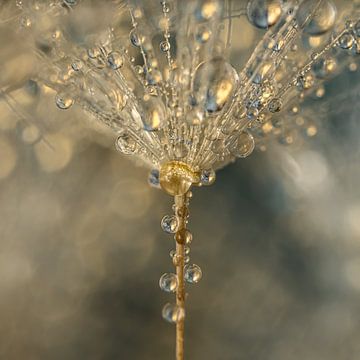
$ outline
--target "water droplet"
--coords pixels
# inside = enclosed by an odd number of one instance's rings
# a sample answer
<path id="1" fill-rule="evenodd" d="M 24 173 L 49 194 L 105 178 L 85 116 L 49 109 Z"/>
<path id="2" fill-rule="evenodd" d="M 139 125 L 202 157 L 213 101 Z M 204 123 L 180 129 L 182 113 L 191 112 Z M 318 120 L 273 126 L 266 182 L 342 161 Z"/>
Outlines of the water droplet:
<path id="1" fill-rule="evenodd" d="M 272 113 L 280 112 L 282 105 L 281 99 L 277 98 L 274 98 L 269 102 L 268 107 L 269 111 Z"/>
<path id="2" fill-rule="evenodd" d="M 348 32 L 346 32 L 339 38 L 338 42 L 339 46 L 343 49 L 350 49 L 353 45 L 355 41 L 355 40 L 352 34 Z"/>
<path id="3" fill-rule="evenodd" d="M 172 215 L 166 215 L 162 218 L 161 223 L 161 228 L 162 228 L 164 232 L 171 234 L 176 233 L 179 223 L 178 225 L 178 220 L 176 216 Z"/>
<path id="4" fill-rule="evenodd" d="M 169 51 L 171 46 L 169 41 L 165 40 L 163 41 L 161 41 L 160 44 L 160 49 L 162 52 L 166 52 Z"/>
<path id="5" fill-rule="evenodd" d="M 161 128 L 165 121 L 165 117 L 166 112 L 165 107 L 162 101 L 158 97 L 147 95 L 144 96 L 143 106 L 145 113 L 143 119 L 144 129 L 147 131 L 155 131 Z"/>
<path id="6" fill-rule="evenodd" d="M 335 59 L 331 58 L 324 58 L 326 59 L 321 59 L 314 63 L 312 67 L 313 72 L 317 78 L 322 79 L 323 79 L 335 72 L 337 68 L 337 63 Z"/>
<path id="7" fill-rule="evenodd" d="M 81 60 L 77 59 L 76 60 L 75 59 L 71 65 L 72 69 L 75 71 L 79 71 L 81 70 L 83 66 L 83 62 Z"/>
<path id="8" fill-rule="evenodd" d="M 309 16 L 314 8 L 314 0 L 304 0 L 301 4 L 297 12 L 297 20 L 300 26 L 301 27 L 305 26 L 303 31 L 308 34 L 317 36 L 325 33 L 332 29 L 335 23 L 336 19 L 337 10 L 334 4 L 331 0 L 322 0 L 310 21 L 306 22 Z"/>
<path id="9" fill-rule="evenodd" d="M 136 29 L 133 29 L 130 33 L 130 40 L 133 46 L 134 45 L 136 47 L 140 47 L 142 42 L 140 37 L 137 32 Z"/>
<path id="10" fill-rule="evenodd" d="M 212 169 L 206 169 L 201 172 L 201 184 L 206 185 L 210 185 L 214 183 L 216 178 L 216 174 L 214 170 Z"/>
<path id="11" fill-rule="evenodd" d="M 55 98 L 55 101 L 58 108 L 64 110 L 68 109 L 74 104 L 74 100 L 68 95 L 64 93 L 58 93 Z"/>
<path id="12" fill-rule="evenodd" d="M 197 69 L 194 78 L 194 84 L 193 88 L 194 92 L 194 98 L 197 104 L 203 104 L 206 111 L 210 113 L 220 112 L 224 107 L 232 98 L 238 82 L 238 75 L 234 68 L 222 58 L 216 58 L 212 60 L 202 63 Z"/>
<path id="13" fill-rule="evenodd" d="M 190 253 L 190 247 L 186 246 L 185 247 L 185 255 L 189 255 Z"/>
<path id="14" fill-rule="evenodd" d="M 187 229 L 182 229 L 176 233 L 175 238 L 176 242 L 180 244 L 190 245 L 193 239 L 193 236 L 191 232 Z"/>
<path id="15" fill-rule="evenodd" d="M 123 63 L 123 58 L 122 54 L 116 51 L 112 51 L 108 56 L 107 60 L 110 67 L 114 70 L 116 70 L 122 67 Z"/>
<path id="16" fill-rule="evenodd" d="M 195 13 L 197 19 L 201 21 L 208 20 L 209 20 L 215 17 L 220 11 L 220 5 L 218 1 L 214 0 L 205 0 L 204 2 L 203 0 L 199 8 L 198 7 Z"/>
<path id="17" fill-rule="evenodd" d="M 27 16 L 22 16 L 20 19 L 20 24 L 22 27 L 27 28 L 31 26 L 32 24 L 32 23 L 31 19 Z"/>
<path id="18" fill-rule="evenodd" d="M 148 178 L 148 182 L 150 185 L 151 186 L 156 188 L 160 188 L 159 171 L 160 170 L 154 169 L 150 171 Z"/>
<path id="19" fill-rule="evenodd" d="M 195 38 L 197 42 L 202 44 L 207 42 L 210 38 L 212 33 L 208 26 L 205 24 L 201 24 L 197 26 L 195 34 Z"/>
<path id="20" fill-rule="evenodd" d="M 258 117 L 259 113 L 259 110 L 255 107 L 250 107 L 247 111 L 246 115 L 249 120 L 254 120 Z"/>
<path id="21" fill-rule="evenodd" d="M 89 58 L 94 59 L 95 59 L 99 57 L 101 53 L 99 47 L 95 46 L 96 47 L 90 48 L 87 50 L 87 55 L 88 53 Z"/>
<path id="22" fill-rule="evenodd" d="M 253 137 L 250 133 L 246 132 L 242 132 L 235 140 L 231 145 L 230 150 L 233 155 L 237 157 L 244 158 L 249 156 L 253 151 L 255 147 L 255 142 Z"/>
<path id="23" fill-rule="evenodd" d="M 190 257 L 189 256 L 185 256 L 184 259 L 184 264 L 188 264 L 190 261 Z"/>
<path id="24" fill-rule="evenodd" d="M 170 323 L 176 323 L 182 320 L 185 316 L 185 310 L 182 308 L 174 304 L 167 303 L 163 308 L 162 311 L 162 315 L 163 319 Z"/>
<path id="25" fill-rule="evenodd" d="M 137 147 L 135 139 L 129 134 L 128 133 L 124 131 L 118 137 L 115 144 L 117 150 L 122 153 L 126 155 L 130 155 L 135 153 Z"/>
<path id="26" fill-rule="evenodd" d="M 177 278 L 176 274 L 170 273 L 164 273 L 160 278 L 159 283 L 160 289 L 166 292 L 172 293 L 176 291 L 178 284 Z"/>
<path id="27" fill-rule="evenodd" d="M 201 280 L 202 276 L 202 272 L 201 268 L 197 265 L 195 264 L 191 264 L 193 265 L 187 265 L 185 268 L 184 276 L 186 281 L 189 283 L 194 284 L 198 283 Z"/>
<path id="28" fill-rule="evenodd" d="M 249 0 L 247 7 L 247 16 L 250 23 L 257 27 L 262 29 L 266 29 L 272 26 L 279 20 L 282 13 L 282 7 L 281 0 Z"/>

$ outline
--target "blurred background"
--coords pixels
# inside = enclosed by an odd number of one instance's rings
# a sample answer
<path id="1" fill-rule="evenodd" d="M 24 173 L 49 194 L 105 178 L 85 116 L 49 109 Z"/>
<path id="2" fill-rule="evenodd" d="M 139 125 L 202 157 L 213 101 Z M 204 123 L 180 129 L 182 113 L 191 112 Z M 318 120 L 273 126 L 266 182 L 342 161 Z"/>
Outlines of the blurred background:
<path id="1" fill-rule="evenodd" d="M 174 271 L 169 253 L 175 244 L 160 228 L 160 218 L 171 211 L 171 198 L 147 185 L 147 171 L 114 151 L 112 137 L 84 118 L 76 106 L 63 113 L 54 106 L 53 94 L 39 89 L 35 83 L 27 82 L 14 96 L 31 115 L 30 119 L 0 101 L 0 359 L 13 360 L 63 359 L 114 360 L 168 360 L 174 357 L 175 328 L 161 320 L 161 307 L 174 298 L 159 291 L 158 280 L 162 273 Z M 314 121 L 321 117 L 321 125 L 316 136 L 287 146 L 269 143 L 267 147 L 219 172 L 216 183 L 212 187 L 195 189 L 189 226 L 194 235 L 191 251 L 191 261 L 201 266 L 204 279 L 196 286 L 188 286 L 186 333 L 186 358 L 200 360 L 358 360 L 360 355 L 360 174 L 359 73 L 345 71 L 328 85 L 321 105 L 315 104 Z M 1 56 L 19 59 L 19 49 L 7 45 Z M 13 62 L 8 62 L 5 74 L 11 74 Z M 246 31 L 243 39 L 255 41 Z M 2 85 L 8 81 L 3 75 Z"/>

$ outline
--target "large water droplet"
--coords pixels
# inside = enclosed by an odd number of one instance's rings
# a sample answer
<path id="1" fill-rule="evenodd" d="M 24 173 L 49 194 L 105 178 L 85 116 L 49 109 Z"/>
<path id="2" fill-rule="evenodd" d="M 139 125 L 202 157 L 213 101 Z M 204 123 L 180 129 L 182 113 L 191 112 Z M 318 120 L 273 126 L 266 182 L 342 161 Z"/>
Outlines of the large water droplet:
<path id="1" fill-rule="evenodd" d="M 201 280 L 202 276 L 202 272 L 201 268 L 197 265 L 195 264 L 191 264 L 193 265 L 188 265 L 185 267 L 185 271 L 184 275 L 185 279 L 188 283 L 194 284 L 199 282 Z"/>
<path id="2" fill-rule="evenodd" d="M 122 153 L 126 155 L 130 155 L 134 153 L 135 153 L 136 149 L 137 148 L 135 139 L 126 132 L 124 130 L 118 137 L 115 144 L 117 150 Z"/>
<path id="3" fill-rule="evenodd" d="M 348 32 L 346 32 L 339 38 L 338 43 L 340 47 L 340 48 L 345 49 L 350 49 L 353 45 L 355 41 L 355 40 L 352 34 Z"/>
<path id="4" fill-rule="evenodd" d="M 162 101 L 158 97 L 147 95 L 145 94 L 143 104 L 145 114 L 143 118 L 144 129 L 148 131 L 155 131 L 161 128 L 164 123 L 166 111 Z"/>
<path id="5" fill-rule="evenodd" d="M 159 171 L 160 170 L 154 169 L 150 171 L 148 178 L 148 182 L 150 185 L 151 186 L 156 188 L 160 188 Z"/>
<path id="6" fill-rule="evenodd" d="M 255 147 L 255 142 L 253 137 L 250 133 L 246 132 L 242 132 L 235 140 L 231 145 L 230 147 L 230 151 L 234 156 L 242 158 L 248 157 L 253 151 Z"/>
<path id="7" fill-rule="evenodd" d="M 176 233 L 176 232 L 178 228 L 178 221 L 176 216 L 172 215 L 166 215 L 162 218 L 161 223 L 161 228 L 162 228 L 164 232 L 171 234 Z"/>
<path id="8" fill-rule="evenodd" d="M 221 8 L 219 1 L 215 0 L 202 0 L 201 2 L 200 0 L 200 5 L 196 10 L 195 14 L 197 19 L 201 21 L 208 20 L 212 19 L 213 18 L 220 12 Z"/>
<path id="9" fill-rule="evenodd" d="M 211 31 L 208 26 L 207 24 L 201 24 L 196 28 L 195 37 L 195 38 L 197 42 L 202 44 L 207 42 L 210 39 L 211 35 Z"/>
<path id="10" fill-rule="evenodd" d="M 58 108 L 64 110 L 68 109 L 73 105 L 74 101 L 70 96 L 64 93 L 58 93 L 55 98 L 55 101 Z"/>
<path id="11" fill-rule="evenodd" d="M 107 60 L 110 67 L 114 70 L 116 70 L 123 66 L 123 57 L 120 52 L 114 51 L 108 55 L 108 56 Z"/>
<path id="12" fill-rule="evenodd" d="M 298 22 L 301 27 L 304 26 L 304 32 L 308 34 L 317 36 L 325 33 L 329 31 L 334 26 L 336 19 L 337 10 L 334 4 L 331 0 L 322 0 L 319 5 L 310 21 L 306 22 L 309 16 L 317 4 L 314 0 L 306 0 L 301 3 L 296 16 Z"/>
<path id="13" fill-rule="evenodd" d="M 250 23 L 257 27 L 262 29 L 266 29 L 274 25 L 279 19 L 282 13 L 282 7 L 281 0 L 249 0 L 247 7 L 247 16 Z"/>
<path id="14" fill-rule="evenodd" d="M 204 185 L 210 185 L 214 183 L 216 178 L 216 174 L 214 170 L 212 169 L 206 169 L 201 172 L 201 178 L 200 176 L 201 184 Z"/>
<path id="15" fill-rule="evenodd" d="M 160 277 L 159 284 L 161 290 L 171 293 L 176 291 L 178 284 L 177 278 L 176 274 L 170 273 L 165 273 Z"/>
<path id="16" fill-rule="evenodd" d="M 163 308 L 162 311 L 162 316 L 167 322 L 172 323 L 176 323 L 184 319 L 185 314 L 185 310 L 182 308 L 174 304 L 167 303 Z"/>
<path id="17" fill-rule="evenodd" d="M 194 97 L 197 104 L 204 104 L 205 110 L 210 113 L 214 113 L 223 109 L 226 104 L 230 101 L 238 83 L 238 75 L 234 68 L 222 58 L 215 58 L 215 59 L 201 64 L 196 71 L 194 78 L 193 91 L 194 89 Z"/>

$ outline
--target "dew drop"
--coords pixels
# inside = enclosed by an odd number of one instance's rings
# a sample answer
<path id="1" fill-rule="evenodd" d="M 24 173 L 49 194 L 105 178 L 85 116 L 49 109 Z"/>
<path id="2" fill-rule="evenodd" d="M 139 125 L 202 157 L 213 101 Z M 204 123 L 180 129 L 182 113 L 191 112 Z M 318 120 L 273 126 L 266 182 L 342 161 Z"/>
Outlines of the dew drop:
<path id="1" fill-rule="evenodd" d="M 348 32 L 346 32 L 340 37 L 338 41 L 338 45 L 343 49 L 350 49 L 353 45 L 355 41 L 355 40 L 352 34 Z"/>
<path id="2" fill-rule="evenodd" d="M 130 40 L 132 45 L 136 47 L 140 47 L 141 45 L 141 40 L 138 34 L 137 33 L 136 29 L 133 29 L 130 33 Z"/>
<path id="3" fill-rule="evenodd" d="M 197 19 L 201 21 L 213 19 L 219 12 L 220 10 L 220 5 L 218 1 L 214 0 L 204 0 L 206 1 L 201 1 L 201 5 L 197 8 L 195 14 Z"/>
<path id="4" fill-rule="evenodd" d="M 195 264 L 191 264 L 193 265 L 187 265 L 185 268 L 184 276 L 186 281 L 189 283 L 194 284 L 198 283 L 201 280 L 202 276 L 202 272 L 201 268 L 197 265 Z"/>
<path id="5" fill-rule="evenodd" d="M 314 0 L 304 0 L 301 4 L 298 10 L 297 15 L 297 20 L 301 28 L 304 26 L 304 32 L 311 35 L 318 36 L 324 34 L 330 30 L 331 30 L 335 23 L 336 19 L 337 10 L 334 4 L 331 0 L 322 0 L 310 21 L 306 22 L 309 16 L 314 8 Z"/>
<path id="6" fill-rule="evenodd" d="M 162 52 L 166 52 L 169 51 L 171 46 L 169 41 L 167 40 L 163 40 L 165 41 L 161 41 L 160 44 L 160 49 Z"/>
<path id="7" fill-rule="evenodd" d="M 81 60 L 77 59 L 76 60 L 75 59 L 71 65 L 72 69 L 75 71 L 80 71 L 83 67 L 83 62 Z"/>
<path id="8" fill-rule="evenodd" d="M 175 238 L 176 242 L 180 244 L 190 245 L 193 239 L 193 236 L 191 232 L 187 229 L 182 229 L 176 233 Z"/>
<path id="9" fill-rule="evenodd" d="M 154 169 L 152 170 L 151 170 L 148 176 L 148 181 L 149 185 L 155 188 L 160 188 L 159 171 L 160 170 Z"/>
<path id="10" fill-rule="evenodd" d="M 115 144 L 117 150 L 122 153 L 126 155 L 130 155 L 135 153 L 136 149 L 137 148 L 135 139 L 126 132 L 124 130 L 118 137 Z"/>
<path id="11" fill-rule="evenodd" d="M 249 156 L 254 150 L 255 146 L 255 142 L 253 137 L 250 133 L 246 132 L 242 132 L 232 144 L 230 148 L 231 153 L 235 156 L 237 157 L 244 158 Z"/>
<path id="12" fill-rule="evenodd" d="M 249 0 L 247 7 L 247 16 L 250 23 L 257 27 L 262 29 L 266 29 L 272 26 L 279 20 L 282 13 L 282 7 L 281 0 Z"/>
<path id="13" fill-rule="evenodd" d="M 162 218 L 161 223 L 161 227 L 165 233 L 173 234 L 176 233 L 179 224 L 178 223 L 177 217 L 173 215 L 166 215 Z"/>
<path id="14" fill-rule="evenodd" d="M 197 28 L 195 34 L 195 40 L 199 43 L 203 44 L 207 42 L 210 38 L 212 33 L 208 26 L 205 24 L 199 24 Z"/>
<path id="15" fill-rule="evenodd" d="M 68 95 L 64 93 L 58 93 L 55 98 L 55 101 L 58 108 L 64 110 L 68 109 L 74 104 L 74 100 Z"/>
<path id="16" fill-rule="evenodd" d="M 162 315 L 163 319 L 170 323 L 176 323 L 184 319 L 185 315 L 185 313 L 184 309 L 174 304 L 167 303 L 163 308 L 162 311 Z"/>
<path id="17" fill-rule="evenodd" d="M 212 169 L 206 169 L 201 172 L 200 180 L 202 185 L 210 185 L 214 183 L 216 178 L 216 174 L 214 170 Z"/>
<path id="18" fill-rule="evenodd" d="M 281 99 L 277 98 L 274 98 L 269 102 L 268 107 L 269 111 L 272 113 L 280 112 L 282 105 Z"/>
<path id="19" fill-rule="evenodd" d="M 110 67 L 114 70 L 116 70 L 122 67 L 123 65 L 123 57 L 120 52 L 114 51 L 108 55 L 107 61 Z"/>
<path id="20" fill-rule="evenodd" d="M 172 293 L 176 291 L 178 284 L 177 278 L 176 274 L 170 273 L 164 273 L 160 278 L 159 283 L 160 289 L 166 292 Z"/>
<path id="21" fill-rule="evenodd" d="M 166 112 L 165 107 L 162 101 L 158 97 L 146 95 L 144 97 L 143 105 L 145 113 L 142 120 L 143 120 L 144 128 L 147 131 L 155 131 L 161 128 L 165 121 Z"/>
<path id="22" fill-rule="evenodd" d="M 206 111 L 210 113 L 215 113 L 221 111 L 224 107 L 232 98 L 238 82 L 238 74 L 232 66 L 222 58 L 215 58 L 215 59 L 202 63 L 197 69 L 195 74 L 193 87 L 194 91 L 194 99 L 197 104 L 203 104 Z"/>

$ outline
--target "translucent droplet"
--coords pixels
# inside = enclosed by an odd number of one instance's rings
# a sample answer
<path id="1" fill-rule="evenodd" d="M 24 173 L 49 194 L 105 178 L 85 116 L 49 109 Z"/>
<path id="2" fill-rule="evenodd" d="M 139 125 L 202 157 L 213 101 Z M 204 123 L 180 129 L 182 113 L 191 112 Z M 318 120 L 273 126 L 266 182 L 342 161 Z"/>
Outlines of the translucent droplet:
<path id="1" fill-rule="evenodd" d="M 58 93 L 55 98 L 55 101 L 58 108 L 64 110 L 68 109 L 74 104 L 74 100 L 68 95 L 64 93 Z"/>
<path id="2" fill-rule="evenodd" d="M 253 137 L 250 133 L 246 132 L 242 132 L 235 140 L 231 145 L 230 150 L 233 155 L 237 157 L 244 158 L 249 156 L 253 151 L 255 147 L 255 142 Z"/>
<path id="3" fill-rule="evenodd" d="M 123 63 L 123 58 L 122 54 L 116 51 L 112 51 L 108 56 L 107 60 L 110 67 L 114 70 L 116 70 L 122 67 Z"/>
<path id="4" fill-rule="evenodd" d="M 216 174 L 214 170 L 212 169 L 206 169 L 201 172 L 201 178 L 200 176 L 201 184 L 206 185 L 210 185 L 214 183 L 216 178 Z"/>
<path id="5" fill-rule="evenodd" d="M 196 9 L 195 15 L 196 13 L 196 18 L 201 21 L 213 19 L 219 12 L 220 10 L 220 5 L 218 1 L 214 0 L 202 0 L 201 3 L 200 7 Z"/>
<path id="6" fill-rule="evenodd" d="M 258 117 L 259 113 L 259 110 L 255 107 L 250 107 L 247 111 L 246 115 L 249 120 L 254 120 Z"/>
<path id="7" fill-rule="evenodd" d="M 159 283 L 160 289 L 166 292 L 172 293 L 176 291 L 178 284 L 177 278 L 176 274 L 170 273 L 164 273 L 160 278 Z"/>
<path id="8" fill-rule="evenodd" d="M 196 108 L 189 111 L 186 116 L 186 121 L 187 121 L 189 125 L 200 125 L 204 119 L 204 113 L 198 109 Z"/>
<path id="9" fill-rule="evenodd" d="M 145 113 L 143 119 L 144 129 L 147 131 L 155 131 L 161 128 L 165 121 L 166 112 L 165 107 L 162 101 L 158 97 L 146 95 L 144 97 L 143 105 Z"/>
<path id="10" fill-rule="evenodd" d="M 195 37 L 195 38 L 197 42 L 202 44 L 207 42 L 210 38 L 212 33 L 207 24 L 201 24 L 196 28 Z"/>
<path id="11" fill-rule="evenodd" d="M 184 259 L 184 264 L 188 264 L 190 261 L 190 257 L 189 256 L 185 256 Z"/>
<path id="12" fill-rule="evenodd" d="M 140 47 L 141 45 L 141 41 L 140 37 L 137 32 L 136 29 L 133 29 L 130 33 L 130 40 L 133 46 L 134 45 L 136 47 Z"/>
<path id="13" fill-rule="evenodd" d="M 191 232 L 187 229 L 182 229 L 176 233 L 175 239 L 177 243 L 184 245 L 190 245 L 193 239 L 193 236 Z"/>
<path id="14" fill-rule="evenodd" d="M 277 98 L 274 98 L 269 102 L 268 107 L 269 111 L 273 113 L 279 112 L 281 110 L 282 104 L 281 99 Z"/>
<path id="15" fill-rule="evenodd" d="M 176 323 L 182 320 L 185 316 L 185 310 L 182 308 L 174 304 L 167 303 L 163 308 L 162 311 L 162 315 L 163 319 L 170 323 Z"/>
<path id="16" fill-rule="evenodd" d="M 355 40 L 352 34 L 348 32 L 346 32 L 340 37 L 338 42 L 339 46 L 343 49 L 350 49 L 354 44 Z"/>
<path id="17" fill-rule="evenodd" d="M 115 144 L 117 150 L 122 153 L 126 155 L 130 155 L 135 153 L 136 149 L 137 148 L 135 139 L 126 132 L 124 130 L 118 137 Z"/>
<path id="18" fill-rule="evenodd" d="M 32 23 L 31 19 L 27 16 L 22 16 L 20 19 L 20 24 L 22 27 L 27 28 L 31 26 L 32 24 Z"/>
<path id="19" fill-rule="evenodd" d="M 185 255 L 189 255 L 190 253 L 190 247 L 186 246 L 185 247 Z"/>
<path id="20" fill-rule="evenodd" d="M 335 59 L 331 58 L 327 58 L 323 59 L 318 60 L 320 61 L 315 62 L 312 68 L 313 72 L 317 78 L 322 79 L 323 79 L 335 72 L 337 68 L 337 63 Z"/>
<path id="21" fill-rule="evenodd" d="M 162 52 L 166 52 L 170 50 L 170 42 L 167 40 L 165 40 L 161 42 L 160 45 L 160 49 Z"/>
<path id="22" fill-rule="evenodd" d="M 195 264 L 191 264 L 193 265 L 187 265 L 185 268 L 184 276 L 186 281 L 189 283 L 194 284 L 198 283 L 201 280 L 202 276 L 202 272 L 201 268 L 197 265 Z"/>
<path id="23" fill-rule="evenodd" d="M 220 112 L 231 99 L 237 86 L 238 80 L 238 75 L 234 68 L 222 58 L 216 58 L 212 60 L 202 63 L 197 69 L 194 78 L 194 86 L 193 86 L 195 102 L 204 106 L 205 110 L 210 113 Z"/>
<path id="24" fill-rule="evenodd" d="M 94 59 L 98 58 L 101 54 L 99 47 L 95 46 L 97 47 L 89 48 L 87 51 L 87 55 L 88 53 L 89 58 Z"/>
<path id="25" fill-rule="evenodd" d="M 75 59 L 71 65 L 72 69 L 75 71 L 79 71 L 81 70 L 83 66 L 83 62 L 81 60 L 77 59 L 76 60 Z"/>
<path id="26" fill-rule="evenodd" d="M 247 7 L 247 16 L 250 23 L 257 27 L 262 29 L 266 29 L 274 25 L 279 19 L 282 13 L 282 0 L 249 0 Z"/>
<path id="27" fill-rule="evenodd" d="M 317 36 L 325 33 L 332 29 L 335 23 L 336 19 L 337 10 L 334 4 L 331 0 L 322 0 L 319 5 L 310 21 L 306 22 L 310 15 L 313 11 L 315 3 L 314 0 L 304 0 L 301 4 L 297 12 L 297 20 L 300 26 L 301 27 L 305 26 L 303 31 L 308 34 Z"/>
<path id="28" fill-rule="evenodd" d="M 171 234 L 176 233 L 179 223 L 178 225 L 178 220 L 176 216 L 172 215 L 166 215 L 162 218 L 161 223 L 161 228 L 162 228 L 164 232 Z"/>
<path id="29" fill-rule="evenodd" d="M 150 171 L 148 178 L 148 182 L 150 185 L 151 186 L 156 188 L 160 188 L 159 171 L 160 170 L 154 169 Z"/>

